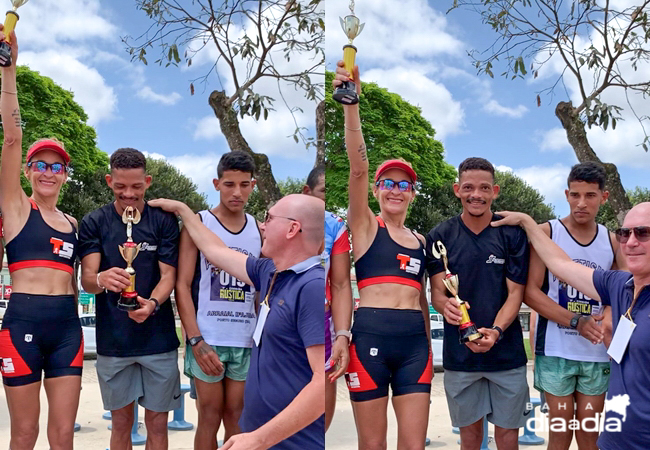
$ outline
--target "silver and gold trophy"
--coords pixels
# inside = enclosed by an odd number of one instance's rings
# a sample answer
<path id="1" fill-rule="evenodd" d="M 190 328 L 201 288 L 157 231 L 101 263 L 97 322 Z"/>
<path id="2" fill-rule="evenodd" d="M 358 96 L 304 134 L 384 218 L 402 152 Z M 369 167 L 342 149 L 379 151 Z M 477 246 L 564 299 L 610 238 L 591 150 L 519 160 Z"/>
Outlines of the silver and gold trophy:
<path id="1" fill-rule="evenodd" d="M 343 47 L 344 55 L 343 54 L 344 67 L 350 74 L 350 80 L 344 82 L 336 89 L 332 95 L 333 99 L 343 104 L 350 105 L 355 104 L 359 102 L 359 97 L 356 91 L 355 81 L 353 78 L 353 72 L 355 64 L 355 59 L 357 48 L 352 45 L 353 40 L 360 34 L 365 24 L 361 24 L 359 19 L 354 14 L 354 0 L 352 0 L 349 6 L 351 13 L 344 18 L 340 18 L 340 22 L 344 32 L 349 39 L 349 43 Z"/>
<path id="2" fill-rule="evenodd" d="M 117 304 L 118 309 L 126 311 L 132 311 L 139 308 L 139 304 L 137 300 L 137 292 L 135 289 L 135 270 L 132 266 L 133 261 L 137 256 L 141 248 L 141 243 L 135 244 L 132 238 L 132 228 L 134 224 L 138 224 L 141 218 L 141 215 L 138 209 L 129 206 L 125 208 L 122 216 L 122 220 L 126 225 L 127 242 L 123 245 L 119 245 L 119 249 L 120 253 L 127 264 L 126 270 L 130 277 L 131 285 L 123 290 Z"/>
<path id="3" fill-rule="evenodd" d="M 0 66 L 4 67 L 8 67 L 12 64 L 11 53 L 11 49 L 10 45 L 11 41 L 10 34 L 14 30 L 19 17 L 16 11 L 19 7 L 25 4 L 29 0 L 11 0 L 13 6 L 12 10 L 7 11 L 4 26 L 5 39 L 0 44 Z"/>
<path id="4" fill-rule="evenodd" d="M 476 326 L 470 319 L 467 308 L 467 303 L 458 296 L 459 280 L 458 275 L 450 272 L 448 266 L 447 249 L 441 241 L 437 241 L 432 247 L 432 254 L 438 259 L 442 259 L 445 269 L 445 275 L 443 282 L 451 294 L 455 297 L 459 304 L 459 308 L 462 316 L 459 327 L 460 341 L 462 343 L 471 342 L 484 336 L 479 332 Z"/>

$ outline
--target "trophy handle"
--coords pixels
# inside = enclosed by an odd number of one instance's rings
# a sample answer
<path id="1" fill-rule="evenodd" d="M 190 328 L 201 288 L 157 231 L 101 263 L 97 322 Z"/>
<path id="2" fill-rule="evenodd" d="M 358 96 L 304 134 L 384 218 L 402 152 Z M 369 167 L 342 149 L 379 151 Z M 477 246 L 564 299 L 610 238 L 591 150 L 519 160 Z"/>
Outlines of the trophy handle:
<path id="1" fill-rule="evenodd" d="M 124 252 L 125 250 L 124 246 L 120 245 L 118 245 L 118 249 L 121 255 L 125 260 L 127 259 Z"/>
<path id="2" fill-rule="evenodd" d="M 365 23 L 363 23 L 359 25 L 359 30 L 358 28 L 357 36 L 361 33 L 365 25 Z"/>
<path id="3" fill-rule="evenodd" d="M 133 255 L 133 260 L 135 260 L 135 259 L 141 250 L 141 247 L 142 243 L 139 243 L 135 248 L 134 257 Z"/>

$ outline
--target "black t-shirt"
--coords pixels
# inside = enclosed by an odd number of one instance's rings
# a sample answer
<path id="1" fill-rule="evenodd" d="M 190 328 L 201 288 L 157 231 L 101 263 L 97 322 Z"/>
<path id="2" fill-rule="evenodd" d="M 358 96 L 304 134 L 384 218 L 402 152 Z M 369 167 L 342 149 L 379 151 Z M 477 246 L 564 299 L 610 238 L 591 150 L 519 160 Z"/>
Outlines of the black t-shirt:
<path id="1" fill-rule="evenodd" d="M 497 314 L 506 301 L 508 295 L 506 278 L 516 283 L 526 285 L 529 254 L 526 234 L 521 228 L 510 226 L 494 227 L 488 226 L 477 235 L 467 228 L 458 215 L 440 224 L 427 234 L 427 269 L 430 277 L 444 271 L 444 264 L 431 254 L 432 245 L 440 240 L 447 249 L 450 272 L 459 276 L 459 297 L 470 304 L 469 316 L 478 328 L 492 326 Z M 504 332 L 502 340 L 494 345 L 488 353 L 474 353 L 459 341 L 459 328 L 444 321 L 443 365 L 445 369 L 470 372 L 481 371 L 497 371 L 513 369 L 526 364 L 527 360 L 523 343 L 522 329 L 519 321 L 517 317 Z M 498 220 L 500 216 L 493 215 L 493 220 Z"/>
<path id="2" fill-rule="evenodd" d="M 157 299 L 161 304 L 159 312 L 139 324 L 129 318 L 127 312 L 116 309 L 120 294 L 108 291 L 96 295 L 96 321 L 97 353 L 106 356 L 138 356 L 162 353 L 176 349 L 179 345 L 175 327 L 175 321 L 171 302 L 166 299 Z M 132 228 L 133 242 L 141 244 L 141 249 L 132 265 L 136 272 L 136 290 L 141 297 L 148 298 L 160 280 L 159 261 L 176 268 L 178 259 L 179 225 L 175 216 L 158 208 L 152 208 L 145 204 L 139 223 Z M 80 224 L 79 253 L 81 258 L 92 253 L 101 253 L 100 272 L 115 267 L 126 268 L 126 262 L 119 252 L 118 245 L 123 245 L 127 240 L 126 227 L 116 210 L 112 202 L 86 215 Z"/>

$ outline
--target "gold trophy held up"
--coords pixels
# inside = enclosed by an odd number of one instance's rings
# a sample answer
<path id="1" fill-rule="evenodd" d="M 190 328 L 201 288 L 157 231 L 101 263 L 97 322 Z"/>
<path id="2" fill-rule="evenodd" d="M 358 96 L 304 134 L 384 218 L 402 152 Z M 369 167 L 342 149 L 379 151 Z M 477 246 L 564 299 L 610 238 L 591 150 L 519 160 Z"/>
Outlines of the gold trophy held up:
<path id="1" fill-rule="evenodd" d="M 7 11 L 3 31 L 5 35 L 5 39 L 0 44 L 0 66 L 5 67 L 10 67 L 12 62 L 10 42 L 11 42 L 10 34 L 14 30 L 19 17 L 16 11 L 19 7 L 25 4 L 29 0 L 11 0 L 13 6 L 12 10 Z"/>
<path id="2" fill-rule="evenodd" d="M 135 270 L 132 266 L 133 261 L 137 256 L 141 248 L 141 243 L 136 245 L 132 238 L 132 228 L 134 224 L 138 224 L 141 218 L 141 215 L 138 209 L 129 206 L 125 208 L 122 216 L 122 220 L 126 225 L 127 242 L 119 246 L 120 253 L 127 264 L 126 270 L 130 277 L 131 285 L 123 290 L 117 305 L 118 309 L 126 311 L 132 311 L 139 308 L 139 304 L 137 300 L 137 292 L 135 289 Z"/>
<path id="3" fill-rule="evenodd" d="M 357 49 L 352 43 L 355 38 L 360 34 L 365 24 L 361 24 L 359 19 L 354 14 L 354 0 L 352 0 L 349 6 L 351 13 L 344 18 L 339 18 L 344 32 L 349 39 L 349 43 L 343 47 L 344 53 L 343 57 L 344 67 L 350 74 L 350 80 L 342 83 L 333 93 L 332 98 L 340 103 L 348 105 L 356 104 L 360 101 L 356 89 L 355 81 L 353 78 L 353 74 Z"/>
<path id="4" fill-rule="evenodd" d="M 437 241 L 432 247 L 432 254 L 438 259 L 442 259 L 446 273 L 443 281 L 446 287 L 458 302 L 462 317 L 459 327 L 460 341 L 462 343 L 471 342 L 484 336 L 479 332 L 476 326 L 470 319 L 467 308 L 467 303 L 458 296 L 459 279 L 457 274 L 452 274 L 448 267 L 448 260 L 446 247 L 441 241 Z"/>

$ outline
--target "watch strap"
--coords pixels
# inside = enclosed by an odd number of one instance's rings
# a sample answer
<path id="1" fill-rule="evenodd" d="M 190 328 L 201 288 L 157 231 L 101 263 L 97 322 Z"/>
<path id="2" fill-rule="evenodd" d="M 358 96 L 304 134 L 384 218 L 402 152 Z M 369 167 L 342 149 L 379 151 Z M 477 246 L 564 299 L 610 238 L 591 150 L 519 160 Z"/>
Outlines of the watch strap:
<path id="1" fill-rule="evenodd" d="M 154 309 L 151 314 L 152 316 L 156 314 L 160 309 L 160 305 L 157 299 L 153 297 L 149 298 L 149 300 L 155 302 L 155 306 Z"/>
<path id="2" fill-rule="evenodd" d="M 189 345 L 193 347 L 195 346 L 200 342 L 204 340 L 204 339 L 202 335 L 198 335 L 188 339 Z"/>
<path id="3" fill-rule="evenodd" d="M 495 342 L 496 343 L 500 341 L 503 337 L 503 330 L 501 327 L 497 326 L 493 326 L 492 329 L 498 331 L 499 333 L 499 335 Z"/>
<path id="4" fill-rule="evenodd" d="M 340 330 L 335 332 L 335 339 L 339 337 L 340 336 L 344 336 L 349 340 L 347 341 L 351 341 L 352 335 L 352 334 L 350 331 L 346 330 Z"/>

